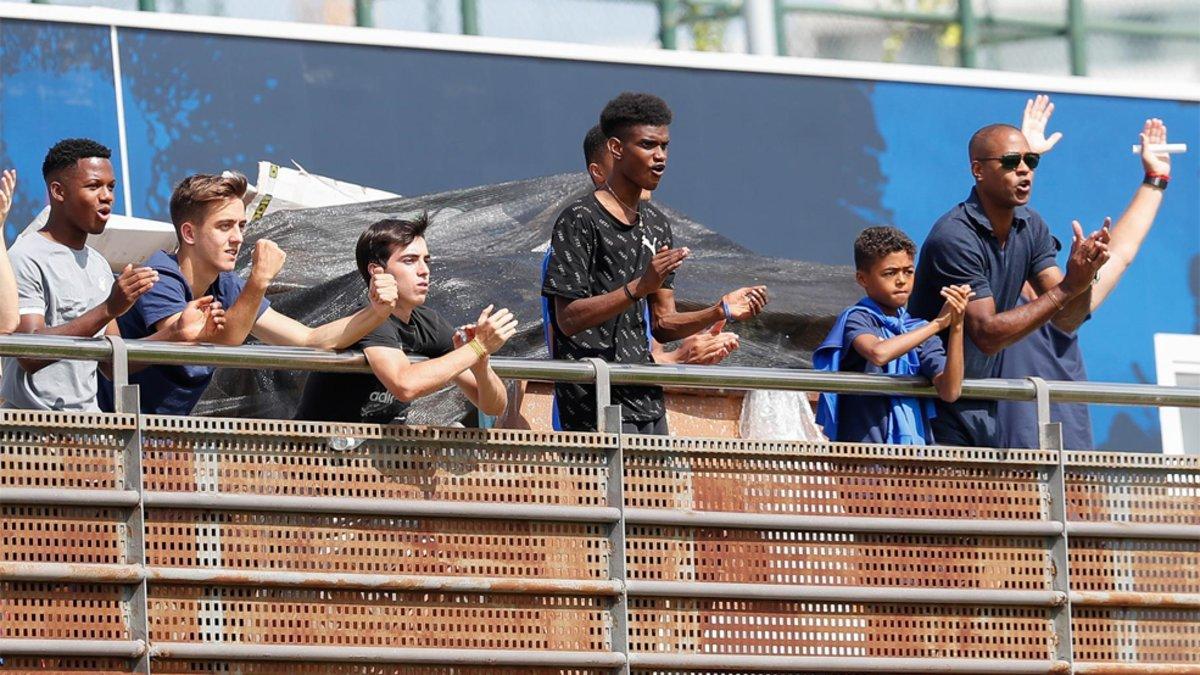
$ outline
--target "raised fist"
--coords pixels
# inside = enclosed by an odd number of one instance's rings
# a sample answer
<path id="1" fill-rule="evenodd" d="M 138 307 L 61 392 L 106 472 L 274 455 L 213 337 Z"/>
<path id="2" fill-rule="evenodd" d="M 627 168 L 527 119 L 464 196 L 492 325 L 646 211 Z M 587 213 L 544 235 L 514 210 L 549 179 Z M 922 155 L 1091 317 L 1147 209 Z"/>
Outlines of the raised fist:
<path id="1" fill-rule="evenodd" d="M 263 283 L 268 283 L 274 279 L 282 269 L 286 256 L 283 250 L 275 243 L 266 239 L 260 239 L 256 243 L 252 256 L 252 263 L 251 276 Z"/>
<path id="2" fill-rule="evenodd" d="M 387 273 L 377 272 L 372 275 L 369 285 L 369 296 L 372 307 L 382 313 L 389 314 L 394 310 L 398 297 L 398 290 L 394 277 Z"/>

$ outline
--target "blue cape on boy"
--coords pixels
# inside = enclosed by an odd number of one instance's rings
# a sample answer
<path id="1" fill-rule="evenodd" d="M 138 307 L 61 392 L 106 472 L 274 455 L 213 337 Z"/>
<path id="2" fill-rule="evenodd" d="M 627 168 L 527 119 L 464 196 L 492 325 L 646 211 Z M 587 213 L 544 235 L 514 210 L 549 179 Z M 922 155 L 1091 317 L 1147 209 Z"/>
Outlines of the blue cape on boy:
<path id="1" fill-rule="evenodd" d="M 843 354 L 854 347 L 843 343 L 847 318 L 854 312 L 869 312 L 883 324 L 886 339 L 906 333 L 925 325 L 927 321 L 913 317 L 902 307 L 895 316 L 887 315 L 878 304 L 868 297 L 864 297 L 858 303 L 842 311 L 824 342 L 813 352 L 813 369 L 832 372 L 839 371 Z M 883 427 L 886 431 L 886 442 L 890 444 L 911 445 L 928 445 L 933 441 L 926 421 L 936 416 L 933 400 L 890 395 L 891 411 Z M 820 395 L 816 418 L 828 438 L 838 441 L 838 394 L 824 393 Z M 916 348 L 884 365 L 883 370 L 887 375 L 917 375 L 920 365 Z"/>

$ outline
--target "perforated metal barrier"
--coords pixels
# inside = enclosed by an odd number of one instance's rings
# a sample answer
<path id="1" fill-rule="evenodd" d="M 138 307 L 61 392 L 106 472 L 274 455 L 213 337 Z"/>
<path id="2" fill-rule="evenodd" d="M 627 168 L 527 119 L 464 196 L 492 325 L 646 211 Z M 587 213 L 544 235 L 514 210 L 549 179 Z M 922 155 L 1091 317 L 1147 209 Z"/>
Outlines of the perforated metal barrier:
<path id="1" fill-rule="evenodd" d="M 832 671 L 1087 672 L 1196 672 L 1200 653 L 1200 457 L 1066 453 L 1061 482 L 1067 519 L 1055 519 L 1055 451 L 928 448 L 302 423 L 272 421 L 0 411 L 0 650 L 3 672 L 195 673 L 644 672 Z M 1065 545 L 1069 575 L 1056 568 L 1056 548 Z"/>

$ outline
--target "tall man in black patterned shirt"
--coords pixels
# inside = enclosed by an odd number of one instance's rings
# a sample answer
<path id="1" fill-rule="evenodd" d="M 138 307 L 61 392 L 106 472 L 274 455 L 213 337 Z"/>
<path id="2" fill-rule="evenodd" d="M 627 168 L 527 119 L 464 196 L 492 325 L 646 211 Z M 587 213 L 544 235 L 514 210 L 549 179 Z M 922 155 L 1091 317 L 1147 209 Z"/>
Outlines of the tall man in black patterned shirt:
<path id="1" fill-rule="evenodd" d="M 604 185 L 566 207 L 555 224 L 542 292 L 551 302 L 552 344 L 555 358 L 576 359 L 595 357 L 617 363 L 651 363 L 642 302 L 649 302 L 650 330 L 658 342 L 671 342 L 694 334 L 721 320 L 746 320 L 758 314 L 769 300 L 764 286 L 745 287 L 725 295 L 713 306 L 693 312 L 676 312 L 673 287 L 674 274 L 689 255 L 688 248 L 675 248 L 670 224 L 660 210 L 640 198 L 642 190 L 656 190 L 665 171 L 672 113 L 663 99 L 650 94 L 626 92 L 608 102 L 599 118 L 613 161 L 613 168 Z M 612 387 L 612 403 L 622 405 L 624 433 L 668 434 L 663 393 L 660 387 L 620 386 Z M 595 386 L 558 383 L 555 390 L 561 427 L 565 430 L 596 430 Z"/>

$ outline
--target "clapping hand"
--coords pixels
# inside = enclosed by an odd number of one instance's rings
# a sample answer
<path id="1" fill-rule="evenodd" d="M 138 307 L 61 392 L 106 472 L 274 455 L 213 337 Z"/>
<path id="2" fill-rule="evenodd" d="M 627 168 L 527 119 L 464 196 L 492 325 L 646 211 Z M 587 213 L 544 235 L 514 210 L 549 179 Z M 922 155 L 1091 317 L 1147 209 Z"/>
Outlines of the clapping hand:
<path id="1" fill-rule="evenodd" d="M 1106 218 L 1101 229 L 1085 237 L 1079 221 L 1073 221 L 1073 237 L 1064 281 L 1069 289 L 1069 294 L 1073 296 L 1081 293 L 1089 287 L 1097 273 L 1109 258 L 1109 246 L 1111 218 Z"/>
<path id="2" fill-rule="evenodd" d="M 728 306 L 729 317 L 740 322 L 757 316 L 769 302 L 769 296 L 766 286 L 742 287 L 722 297 L 722 302 Z"/>
<path id="3" fill-rule="evenodd" d="M 173 332 L 172 341 L 190 342 L 202 339 L 210 340 L 225 327 L 225 311 L 220 302 L 215 301 L 213 295 L 207 295 L 192 301 L 187 304 L 172 327 Z"/>

